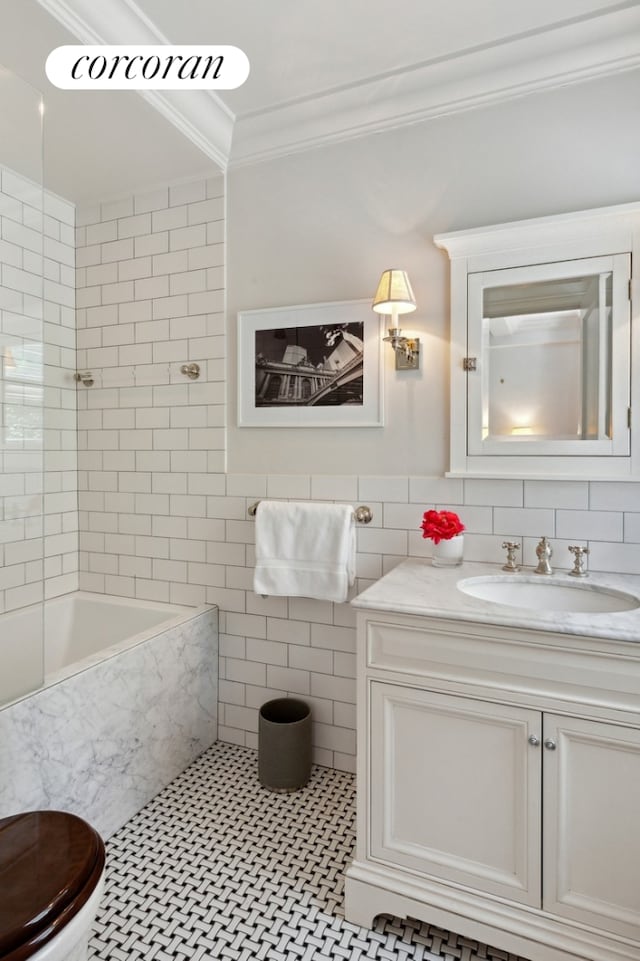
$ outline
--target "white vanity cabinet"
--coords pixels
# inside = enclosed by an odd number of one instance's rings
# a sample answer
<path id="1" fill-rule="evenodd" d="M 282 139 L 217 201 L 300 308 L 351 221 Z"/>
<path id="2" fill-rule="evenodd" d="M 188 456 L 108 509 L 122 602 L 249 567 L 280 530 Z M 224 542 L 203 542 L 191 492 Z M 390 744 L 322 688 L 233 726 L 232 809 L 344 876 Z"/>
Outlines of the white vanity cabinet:
<path id="1" fill-rule="evenodd" d="M 346 919 L 368 925 L 378 913 L 425 920 L 537 961 L 617 961 L 640 958 L 640 644 L 373 610 L 358 610 L 358 850 L 346 878 Z"/>

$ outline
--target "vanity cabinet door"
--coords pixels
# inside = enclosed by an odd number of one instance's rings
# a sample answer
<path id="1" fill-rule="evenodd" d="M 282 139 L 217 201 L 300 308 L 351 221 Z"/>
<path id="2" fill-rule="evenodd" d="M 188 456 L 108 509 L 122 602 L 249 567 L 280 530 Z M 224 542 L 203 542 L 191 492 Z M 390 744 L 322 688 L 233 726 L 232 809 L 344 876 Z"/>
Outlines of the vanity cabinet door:
<path id="1" fill-rule="evenodd" d="M 611 724 L 545 714 L 544 723 L 544 908 L 552 913 L 636 939 L 640 928 L 640 731 Z"/>
<path id="2" fill-rule="evenodd" d="M 440 879 L 456 882 L 533 906 L 540 907 L 540 875 L 541 721 L 540 712 L 373 681 L 370 688 L 370 857 Z"/>

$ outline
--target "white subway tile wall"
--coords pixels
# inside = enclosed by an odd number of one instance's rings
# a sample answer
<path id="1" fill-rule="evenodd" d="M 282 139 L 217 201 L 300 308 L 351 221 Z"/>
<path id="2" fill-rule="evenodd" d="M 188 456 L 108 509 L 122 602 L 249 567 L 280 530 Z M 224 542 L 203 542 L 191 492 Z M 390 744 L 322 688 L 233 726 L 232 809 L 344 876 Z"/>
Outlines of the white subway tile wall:
<path id="1" fill-rule="evenodd" d="M 211 588 L 225 583 L 224 564 L 214 546 L 225 541 L 225 521 L 216 514 L 225 491 L 224 326 L 224 176 L 218 176 L 148 192 L 77 213 L 78 367 L 91 370 L 95 385 L 78 390 L 80 586 L 94 591 L 194 605 L 207 601 Z M 190 361 L 200 364 L 200 378 L 191 381 L 179 368 Z"/>
<path id="2" fill-rule="evenodd" d="M 7 611 L 78 588 L 78 543 L 75 356 L 75 271 L 74 206 L 5 167 L 0 167 L 0 324 L 2 351 L 2 402 L 3 414 L 2 473 L 0 491 L 0 610 Z"/>

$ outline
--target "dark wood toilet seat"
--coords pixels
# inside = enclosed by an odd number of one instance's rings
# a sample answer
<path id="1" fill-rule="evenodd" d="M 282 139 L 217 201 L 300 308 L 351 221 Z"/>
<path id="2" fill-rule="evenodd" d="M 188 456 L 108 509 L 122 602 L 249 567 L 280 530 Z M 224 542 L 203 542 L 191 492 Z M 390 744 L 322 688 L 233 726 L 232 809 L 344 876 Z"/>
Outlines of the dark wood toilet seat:
<path id="1" fill-rule="evenodd" d="M 101 837 L 88 823 L 73 814 L 56 811 L 35 811 L 0 819 L 0 961 L 25 961 L 57 934 L 86 903 L 99 881 L 105 862 L 105 848 Z"/>

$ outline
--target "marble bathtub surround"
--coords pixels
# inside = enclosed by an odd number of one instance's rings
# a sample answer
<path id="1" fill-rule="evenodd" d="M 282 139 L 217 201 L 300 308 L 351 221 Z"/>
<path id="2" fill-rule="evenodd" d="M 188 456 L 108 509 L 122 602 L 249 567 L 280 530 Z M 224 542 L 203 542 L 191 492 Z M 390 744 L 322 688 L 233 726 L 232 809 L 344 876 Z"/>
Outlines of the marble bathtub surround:
<path id="1" fill-rule="evenodd" d="M 37 692 L 0 711 L 0 818 L 22 810 L 49 808 L 67 810 L 85 819 L 106 839 L 217 739 L 217 675 L 218 653 L 217 608 L 194 611 L 194 617 L 57 684 Z"/>

